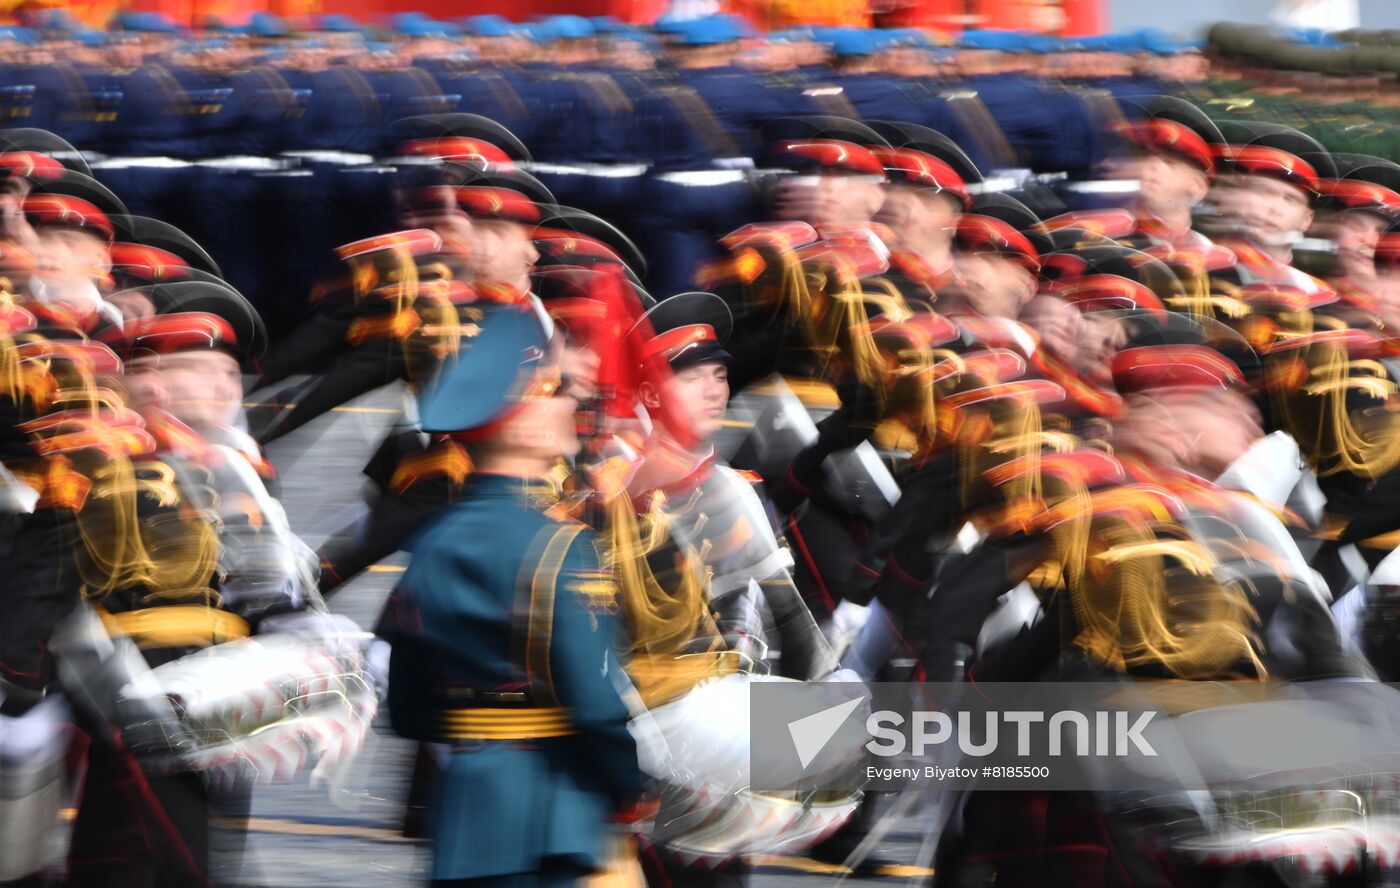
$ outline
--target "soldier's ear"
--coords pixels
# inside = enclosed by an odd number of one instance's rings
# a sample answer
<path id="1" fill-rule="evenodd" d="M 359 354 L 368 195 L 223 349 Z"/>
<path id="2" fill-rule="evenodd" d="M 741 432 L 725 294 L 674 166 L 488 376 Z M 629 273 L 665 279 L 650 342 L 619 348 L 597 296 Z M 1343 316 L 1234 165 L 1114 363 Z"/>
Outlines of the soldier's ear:
<path id="1" fill-rule="evenodd" d="M 638 388 L 638 397 L 644 407 L 646 407 L 649 411 L 653 411 L 660 406 L 660 401 L 659 392 L 656 386 L 650 381 L 643 381 Z"/>
<path id="2" fill-rule="evenodd" d="M 1210 181 L 1208 177 L 1203 174 L 1193 180 L 1190 197 L 1192 204 L 1201 203 L 1207 196 L 1210 190 Z"/>
<path id="3" fill-rule="evenodd" d="M 1018 295 L 1019 306 L 1024 307 L 1034 298 L 1038 290 L 1038 281 L 1034 275 L 1018 267 L 1021 273 L 1017 275 L 1016 280 L 1020 290 Z"/>

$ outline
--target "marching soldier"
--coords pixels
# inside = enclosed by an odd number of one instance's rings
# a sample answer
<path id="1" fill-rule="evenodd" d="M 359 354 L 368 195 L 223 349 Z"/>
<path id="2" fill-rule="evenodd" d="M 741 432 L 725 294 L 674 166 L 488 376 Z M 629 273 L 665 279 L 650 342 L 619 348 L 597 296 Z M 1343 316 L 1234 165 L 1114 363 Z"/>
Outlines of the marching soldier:
<path id="1" fill-rule="evenodd" d="M 1215 124 L 1193 105 L 1174 97 L 1161 96 L 1126 102 L 1143 112 L 1140 118 L 1120 122 L 1116 132 L 1137 154 L 1130 159 L 1129 176 L 1140 182 L 1134 210 L 1138 225 L 1126 242 L 1139 248 L 1164 245 L 1173 249 L 1202 251 L 1210 247 L 1209 239 L 1193 230 L 1193 211 L 1206 199 L 1217 164 L 1217 157 L 1224 140 Z"/>
<path id="2" fill-rule="evenodd" d="M 982 179 L 975 166 L 957 146 L 940 133 L 910 124 L 888 123 L 878 127 L 896 147 L 872 147 L 872 152 L 881 160 L 890 183 L 877 218 L 893 230 L 896 240 L 891 249 L 890 270 L 887 276 L 904 296 L 910 306 L 933 303 L 939 289 L 953 282 L 953 238 L 958 216 L 973 206 L 968 186 Z"/>
<path id="3" fill-rule="evenodd" d="M 1336 168 L 1329 154 L 1308 136 L 1283 125 L 1255 123 L 1227 123 L 1221 128 L 1229 143 L 1221 151 L 1224 167 L 1213 183 L 1211 198 L 1218 210 L 1221 235 L 1214 239 L 1234 252 L 1238 260 L 1226 275 L 1245 285 L 1257 283 L 1290 286 L 1311 295 L 1330 289 L 1324 282 L 1293 267 L 1293 248 L 1312 223 L 1321 181 L 1335 178 Z"/>
<path id="4" fill-rule="evenodd" d="M 1319 182 L 1323 195 L 1323 206 L 1316 227 L 1332 241 L 1336 252 L 1335 267 L 1327 279 L 1338 295 L 1338 302 L 1323 311 L 1342 317 L 1351 326 L 1373 328 L 1383 322 L 1380 316 L 1385 302 L 1384 285 L 1377 270 L 1376 253 L 1382 236 L 1400 217 L 1400 166 L 1384 159 L 1355 155 L 1335 156 L 1341 169 L 1341 179 Z"/>
<path id="5" fill-rule="evenodd" d="M 436 886 L 534 886 L 570 884 L 605 865 L 608 821 L 637 801 L 641 786 L 634 743 L 627 729 L 628 712 L 615 683 L 622 673 L 610 654 L 612 578 L 601 570 L 592 534 L 584 525 L 553 519 L 543 478 L 559 459 L 577 451 L 572 398 L 564 394 L 545 329 L 528 305 L 493 308 L 421 397 L 424 430 L 452 434 L 467 442 L 476 468 L 460 500 L 419 537 L 409 569 L 391 599 L 377 631 L 393 645 L 389 685 L 390 716 L 396 731 L 410 738 L 448 745 L 449 759 L 434 797 L 432 880 Z M 540 829 L 540 812 L 550 811 L 550 828 Z"/>

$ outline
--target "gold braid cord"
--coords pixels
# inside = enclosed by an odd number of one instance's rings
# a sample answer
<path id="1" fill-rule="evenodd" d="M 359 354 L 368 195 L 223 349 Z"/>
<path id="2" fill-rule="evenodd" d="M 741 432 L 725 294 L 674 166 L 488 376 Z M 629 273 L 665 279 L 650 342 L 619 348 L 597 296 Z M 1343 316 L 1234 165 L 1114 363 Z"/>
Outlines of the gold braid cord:
<path id="1" fill-rule="evenodd" d="M 677 551 L 677 563 L 664 579 L 657 576 L 647 558 L 668 542 L 668 520 L 663 510 L 660 495 L 652 500 L 646 513 L 639 516 L 626 494 L 611 497 L 606 508 L 608 523 L 608 561 L 616 576 L 622 600 L 621 604 L 631 639 L 630 653 L 673 655 L 689 652 L 697 638 L 720 637 L 709 612 L 702 567 L 694 557 Z"/>
<path id="2" fill-rule="evenodd" d="M 608 529 L 605 562 L 615 577 L 630 641 L 626 669 L 646 706 L 658 706 L 676 698 L 703 681 L 740 670 L 737 655 L 724 649 L 722 637 L 709 611 L 707 587 L 708 577 L 698 558 L 677 549 L 675 568 L 656 573 L 649 558 L 668 544 L 668 520 L 662 509 L 663 500 L 660 494 L 652 499 L 645 514 L 639 515 L 625 492 L 612 496 L 605 505 Z"/>
<path id="3" fill-rule="evenodd" d="M 1075 643 L 1091 657 L 1109 667 L 1127 671 L 1143 669 L 1177 678 L 1197 680 L 1268 676 L 1256 653 L 1258 616 L 1250 602 L 1248 591 L 1237 583 L 1221 583 L 1212 575 L 1217 563 L 1215 557 L 1181 528 L 1109 518 L 1096 521 L 1088 551 L 1086 569 L 1077 582 L 1070 582 L 1071 601 L 1081 629 Z M 1248 674 L 1238 675 L 1241 664 L 1249 664 Z"/>
<path id="4" fill-rule="evenodd" d="M 83 546 L 82 573 L 86 594 L 99 599 L 119 590 L 142 589 L 153 602 L 187 601 L 213 605 L 217 596 L 209 588 L 217 566 L 218 542 L 216 531 L 206 516 L 184 502 L 175 483 L 174 471 L 163 463 L 152 460 L 113 459 L 92 469 L 93 490 L 77 520 Z"/>
<path id="5" fill-rule="evenodd" d="M 1320 341 L 1298 350 L 1281 352 L 1271 364 L 1272 390 L 1282 424 L 1297 440 L 1307 460 L 1320 477 L 1349 473 L 1373 480 L 1400 466 L 1400 414 L 1389 408 L 1398 391 L 1379 362 L 1350 359 L 1344 343 Z M 1360 407 L 1355 401 L 1369 402 L 1368 406 Z"/>
<path id="6" fill-rule="evenodd" d="M 389 248 L 349 259 L 354 294 L 357 301 L 375 299 L 388 304 L 387 314 L 373 326 L 375 331 L 398 339 L 403 348 L 410 384 L 416 389 L 434 374 L 441 361 L 457 352 L 462 337 L 475 333 L 474 321 L 480 318 L 480 309 L 458 306 L 452 299 L 453 272 L 445 261 L 426 262 L 421 268 L 409 244 L 399 244 Z"/>

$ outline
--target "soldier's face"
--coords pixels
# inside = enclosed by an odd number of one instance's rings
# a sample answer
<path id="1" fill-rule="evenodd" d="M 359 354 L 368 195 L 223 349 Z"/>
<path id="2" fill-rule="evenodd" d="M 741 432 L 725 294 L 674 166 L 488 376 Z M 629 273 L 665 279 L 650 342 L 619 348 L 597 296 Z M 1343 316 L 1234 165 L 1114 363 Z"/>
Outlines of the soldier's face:
<path id="1" fill-rule="evenodd" d="M 1114 438 L 1118 445 L 1137 452 L 1167 467 L 1184 469 L 1208 478 L 1215 478 L 1241 456 L 1263 434 L 1258 413 L 1252 402 L 1238 393 L 1211 389 L 1168 389 L 1132 396 L 1128 401 L 1127 419 L 1115 429 Z"/>
<path id="2" fill-rule="evenodd" d="M 1091 382 L 1110 388 L 1112 384 L 1111 359 L 1127 341 L 1128 333 L 1123 321 L 1111 315 L 1100 312 L 1090 312 L 1081 316 L 1083 325 L 1081 335 L 1077 367 Z"/>
<path id="3" fill-rule="evenodd" d="M 1262 244 L 1289 245 L 1311 225 L 1313 216 L 1308 196 L 1300 189 L 1268 176 L 1256 175 L 1243 178 L 1234 196 L 1244 229 Z"/>
<path id="4" fill-rule="evenodd" d="M 1333 238 L 1337 248 L 1339 260 L 1345 272 L 1351 275 L 1369 276 L 1374 273 L 1375 248 L 1386 228 L 1386 222 L 1375 214 L 1368 212 L 1345 212 L 1336 215 L 1332 220 Z"/>
<path id="5" fill-rule="evenodd" d="M 562 391 L 555 396 L 528 400 L 502 425 L 499 444 L 502 451 L 535 459 L 552 460 L 577 454 L 580 448 L 574 417 L 579 402 Z"/>
<path id="6" fill-rule="evenodd" d="M 723 362 L 712 361 L 683 368 L 673 373 L 665 383 L 659 396 L 678 413 L 696 439 L 707 442 L 720 430 L 729 397 L 728 368 Z M 650 391 L 644 403 L 649 399 L 652 407 L 659 406 L 656 393 Z"/>
<path id="7" fill-rule="evenodd" d="M 1203 171 L 1188 163 L 1155 155 L 1149 155 L 1141 160 L 1138 171 L 1141 198 L 1148 211 L 1163 216 L 1184 210 L 1188 211 L 1205 197 L 1209 189 L 1208 179 Z"/>
<path id="8" fill-rule="evenodd" d="M 432 228 L 442 239 L 445 252 L 463 256 L 470 256 L 474 228 L 471 221 L 464 213 L 450 213 L 435 221 Z"/>
<path id="9" fill-rule="evenodd" d="M 472 227 L 472 247 L 469 262 L 476 279 L 481 282 L 510 285 L 524 291 L 529 289 L 529 275 L 539 256 L 526 226 L 512 222 L 474 220 Z"/>
<path id="10" fill-rule="evenodd" d="M 884 201 L 884 186 L 874 177 L 836 174 L 824 174 L 813 176 L 794 176 L 786 178 L 779 184 L 774 207 L 778 219 L 804 221 L 814 225 L 858 225 L 871 223 Z"/>
<path id="11" fill-rule="evenodd" d="M 0 189 L 0 225 L 3 229 L 0 235 L 27 250 L 34 252 L 37 247 L 37 236 L 24 214 L 22 208 L 23 203 L 30 190 L 29 180 L 16 176 L 4 180 L 4 185 Z"/>
<path id="12" fill-rule="evenodd" d="M 876 218 L 880 222 L 889 226 L 901 237 L 924 240 L 933 236 L 950 240 L 959 214 L 960 204 L 950 196 L 901 187 L 890 187 L 885 192 L 884 201 Z"/>
<path id="13" fill-rule="evenodd" d="M 1051 353 L 1073 365 L 1078 366 L 1085 329 L 1083 317 L 1079 311 L 1064 300 L 1055 296 L 1041 295 L 1031 300 L 1021 314 L 1021 321 L 1031 327 L 1040 337 L 1042 343 Z"/>
<path id="14" fill-rule="evenodd" d="M 1017 319 L 1022 309 L 1035 293 L 1035 278 L 1017 262 L 994 253 L 965 253 L 957 255 L 956 266 L 963 297 L 968 306 L 983 316 Z"/>
<path id="15" fill-rule="evenodd" d="M 159 365 L 168 399 L 167 408 L 173 416 L 196 430 L 213 429 L 234 424 L 241 403 L 242 387 L 238 362 L 229 354 L 210 350 L 185 352 L 162 356 Z"/>
<path id="16" fill-rule="evenodd" d="M 166 390 L 164 378 L 156 364 L 155 359 L 147 358 L 128 362 L 125 366 L 124 384 L 127 391 L 129 406 L 138 411 L 151 408 L 168 409 L 169 397 Z"/>
<path id="17" fill-rule="evenodd" d="M 110 270 L 111 264 L 107 242 L 100 237 L 82 230 L 65 226 L 49 225 L 39 227 L 36 233 L 37 237 L 35 258 L 40 276 L 54 281 L 77 278 L 103 279 Z"/>
<path id="18" fill-rule="evenodd" d="M 601 357 L 588 343 L 570 338 L 564 344 L 561 355 L 561 369 L 567 384 L 569 394 L 577 400 L 588 400 L 598 395 L 598 376 L 601 365 Z"/>
<path id="19" fill-rule="evenodd" d="M 1184 83 L 1204 81 L 1208 76 L 1210 69 L 1210 62 L 1205 56 L 1199 53 L 1182 53 L 1172 58 L 1168 67 L 1165 72 L 1166 78 Z"/>

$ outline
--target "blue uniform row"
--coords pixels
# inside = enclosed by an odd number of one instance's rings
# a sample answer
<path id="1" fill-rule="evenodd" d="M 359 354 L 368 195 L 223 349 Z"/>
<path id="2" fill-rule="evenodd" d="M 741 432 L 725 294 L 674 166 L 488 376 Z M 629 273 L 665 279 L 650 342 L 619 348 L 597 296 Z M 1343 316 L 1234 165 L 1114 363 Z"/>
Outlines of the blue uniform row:
<path id="1" fill-rule="evenodd" d="M 0 100 L 13 125 L 49 128 L 87 152 L 108 155 L 93 164 L 95 174 L 137 213 L 171 221 L 193 234 L 277 329 L 308 311 L 306 295 L 334 245 L 393 228 L 391 167 L 384 163 L 402 138 L 392 121 L 418 114 L 464 110 L 497 120 L 518 135 L 534 157 L 533 169 L 560 201 L 601 215 L 634 237 L 653 265 L 646 283 L 659 297 L 688 288 L 696 264 L 715 255 L 714 238 L 762 215 L 761 198 L 745 168 L 764 165 L 762 126 L 783 116 L 821 114 L 913 122 L 941 131 L 962 145 L 983 170 L 1018 168 L 1085 176 L 1105 153 L 1099 110 L 1085 92 L 1013 75 L 988 75 L 955 82 L 872 73 L 846 73 L 823 66 L 768 73 L 730 65 L 690 69 L 626 71 L 595 67 L 465 66 L 443 59 L 420 59 L 414 66 L 380 70 L 342 65 L 315 71 L 256 66 L 228 72 L 149 65 L 124 73 L 65 65 L 0 67 Z M 1098 85 L 1121 95 L 1163 91 L 1159 83 L 1126 80 Z"/>
<path id="2" fill-rule="evenodd" d="M 755 127 L 784 114 L 842 113 L 869 119 L 898 119 L 934 127 L 966 145 L 973 158 L 994 167 L 976 121 L 959 112 L 956 97 L 974 91 L 1008 140 L 1018 162 L 1042 171 L 1082 170 L 1097 158 L 1092 116 L 1078 91 L 1010 75 L 989 75 L 956 82 L 897 77 L 881 73 L 843 73 L 824 67 L 770 73 L 729 66 L 669 71 L 626 71 L 590 68 L 456 66 L 446 59 L 421 59 L 411 66 L 379 70 L 340 65 L 312 71 L 262 65 L 227 71 L 151 64 L 129 71 L 73 65 L 0 65 L 0 113 L 14 125 L 48 128 L 88 152 L 197 158 L 319 150 L 379 154 L 390 148 L 390 122 L 417 114 L 460 110 L 484 115 L 505 124 L 528 145 L 537 160 L 561 163 L 649 163 L 663 169 L 707 169 L 723 154 L 752 155 Z M 1128 79 L 1087 85 L 1121 95 L 1160 92 L 1160 83 Z M 713 121 L 698 117 L 676 100 L 676 90 L 697 93 Z M 721 125 L 722 133 L 703 132 L 710 122 Z"/>

